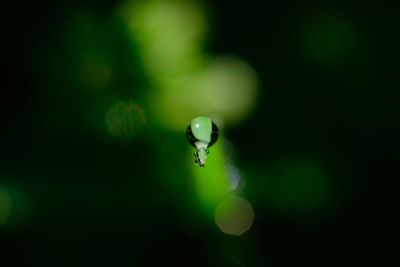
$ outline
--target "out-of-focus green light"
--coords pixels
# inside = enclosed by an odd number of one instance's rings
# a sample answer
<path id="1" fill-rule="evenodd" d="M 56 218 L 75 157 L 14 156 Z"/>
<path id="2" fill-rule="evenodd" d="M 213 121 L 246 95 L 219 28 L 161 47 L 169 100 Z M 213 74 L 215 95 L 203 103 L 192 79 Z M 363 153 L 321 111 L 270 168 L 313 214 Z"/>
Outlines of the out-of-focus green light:
<path id="1" fill-rule="evenodd" d="M 151 97 L 151 103 L 154 114 L 161 124 L 169 129 L 181 131 L 192 118 L 199 114 L 206 114 L 223 121 L 225 125 L 232 125 L 242 120 L 248 115 L 255 103 L 257 95 L 257 77 L 253 69 L 240 59 L 231 57 L 221 57 L 211 61 L 209 65 L 202 70 L 189 75 L 175 76 L 166 81 L 162 90 L 154 92 Z"/>
<path id="2" fill-rule="evenodd" d="M 126 22 L 129 34 L 135 42 L 139 45 L 144 63 L 147 69 L 154 79 L 158 79 L 178 72 L 186 71 L 191 68 L 193 62 L 193 58 L 197 58 L 201 53 L 202 46 L 206 33 L 206 20 L 205 15 L 200 5 L 195 1 L 163 0 L 147 0 L 143 1 L 127 1 L 121 5 L 120 13 Z"/>
<path id="3" fill-rule="evenodd" d="M 207 163 L 205 167 L 199 167 L 193 162 L 194 158 L 191 155 L 191 163 L 197 190 L 197 195 L 201 205 L 203 207 L 209 212 L 213 212 L 215 208 L 218 204 L 228 193 L 230 189 L 229 177 L 227 171 L 226 166 L 226 162 L 221 146 L 221 142 L 217 142 L 216 144 L 209 149 L 210 151 L 207 158 Z"/>
<path id="4" fill-rule="evenodd" d="M 129 101 L 120 101 L 111 107 L 106 114 L 105 118 L 108 130 L 111 135 L 118 138 L 124 139 L 128 139 L 133 137 L 137 135 L 140 131 L 143 126 L 146 122 L 145 114 L 143 108 L 139 104 Z"/>
<path id="5" fill-rule="evenodd" d="M 212 114 L 218 114 L 226 124 L 234 124 L 243 119 L 249 112 L 254 105 L 256 99 L 258 82 L 256 73 L 252 68 L 241 59 L 233 57 L 218 57 L 210 62 L 209 66 L 205 70 L 199 82 L 198 86 L 194 86 L 195 90 L 193 96 L 198 101 L 197 105 L 201 108 L 205 109 Z M 207 105 L 204 105 L 204 101 L 207 101 Z"/>
<path id="6" fill-rule="evenodd" d="M 221 202 L 218 206 L 215 211 L 215 221 L 221 231 L 227 234 L 234 235 L 241 235 L 246 232 L 250 229 L 254 218 L 254 212 L 252 207 L 250 203 L 245 199 L 241 197 L 237 196 L 229 196 Z"/>
<path id="7" fill-rule="evenodd" d="M 0 227 L 8 222 L 12 209 L 11 197 L 9 193 L 3 189 L 0 188 Z"/>

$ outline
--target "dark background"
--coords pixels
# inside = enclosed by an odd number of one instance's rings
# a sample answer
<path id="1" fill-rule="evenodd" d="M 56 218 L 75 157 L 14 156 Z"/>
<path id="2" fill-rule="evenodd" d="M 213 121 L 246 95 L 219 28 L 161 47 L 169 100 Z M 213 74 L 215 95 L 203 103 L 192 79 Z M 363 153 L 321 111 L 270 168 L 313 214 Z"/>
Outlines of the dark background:
<path id="1" fill-rule="evenodd" d="M 251 231 L 239 237 L 223 235 L 214 223 L 197 212 L 184 185 L 169 190 L 159 178 L 159 171 L 184 173 L 180 168 L 180 155 L 187 145 L 182 128 L 182 136 L 154 126 L 144 127 L 142 133 L 131 140 L 108 139 L 94 131 L 80 115 L 89 96 L 67 87 L 73 83 L 62 75 L 68 64 L 68 53 L 54 57 L 57 46 L 62 46 L 63 42 L 58 33 L 68 15 L 77 10 L 91 10 L 100 22 L 119 1 L 81 1 L 60 3 L 35 2 L 7 4 L 2 10 L 3 82 L 0 98 L 2 119 L 0 138 L 0 186 L 21 189 L 31 197 L 20 199 L 21 215 L 15 215 L 9 225 L 0 225 L 0 266 L 78 266 L 104 264 L 115 266 L 140 266 L 155 265 L 188 266 L 262 266 L 350 264 L 359 265 L 373 261 L 382 266 L 397 258 L 397 187 L 392 183 L 397 177 L 399 157 L 399 88 L 400 32 L 399 5 L 380 2 L 349 3 L 345 1 L 280 2 L 250 1 L 242 2 L 204 1 L 210 20 L 210 34 L 206 49 L 212 54 L 234 54 L 246 60 L 258 73 L 262 89 L 256 107 L 247 119 L 224 133 L 235 147 L 237 154 L 236 162 L 247 176 L 247 195 L 256 213 Z M 329 210 L 308 213 L 290 209 L 285 211 L 263 204 L 265 167 L 292 158 L 316 160 L 325 166 L 334 177 L 335 195 Z M 165 157 L 159 149 L 167 139 L 180 146 L 170 155 Z M 121 61 L 119 84 L 129 83 L 132 78 L 124 68 L 128 63 Z M 147 84 L 146 76 L 140 67 L 134 75 L 135 84 Z M 113 44 L 123 53 L 127 41 L 117 33 Z M 347 22 L 351 32 L 336 30 L 335 18 Z M 112 94 L 122 98 L 132 96 L 123 89 L 115 89 Z M 312 30 L 304 36 L 299 33 L 309 24 Z M 333 26 L 332 34 L 321 38 Z M 141 91 L 132 94 L 140 98 Z"/>

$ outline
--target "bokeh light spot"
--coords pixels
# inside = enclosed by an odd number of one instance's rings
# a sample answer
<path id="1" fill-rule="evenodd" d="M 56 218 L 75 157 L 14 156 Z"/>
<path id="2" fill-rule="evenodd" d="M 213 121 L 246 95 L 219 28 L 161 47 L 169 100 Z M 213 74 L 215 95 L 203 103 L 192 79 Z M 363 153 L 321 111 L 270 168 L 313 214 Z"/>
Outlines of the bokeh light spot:
<path id="1" fill-rule="evenodd" d="M 205 109 L 209 109 L 209 113 L 215 113 L 220 114 L 226 124 L 234 124 L 243 119 L 254 106 L 257 94 L 258 79 L 256 73 L 252 67 L 242 60 L 236 57 L 228 56 L 220 56 L 212 61 L 208 68 L 205 71 L 203 76 L 199 82 L 197 93 L 198 93 L 197 99 L 208 102 L 207 107 L 198 103 L 199 106 Z"/>
<path id="2" fill-rule="evenodd" d="M 125 139 L 129 139 L 137 135 L 140 131 L 146 122 L 145 113 L 143 109 L 139 104 L 129 101 L 120 101 L 110 108 L 106 114 L 105 118 L 108 130 L 111 135 L 117 138 Z"/>
<path id="3" fill-rule="evenodd" d="M 246 232 L 250 229 L 254 218 L 254 212 L 252 207 L 250 203 L 245 199 L 241 197 L 237 196 L 229 196 L 221 202 L 215 211 L 215 222 L 222 232 L 232 235 L 241 235 Z"/>
<path id="4" fill-rule="evenodd" d="M 232 57 L 220 57 L 211 61 L 209 65 L 199 72 L 187 75 L 172 77 L 159 92 L 155 92 L 152 96 L 152 104 L 156 117 L 162 125 L 171 130 L 181 131 L 193 117 L 199 114 L 205 114 L 213 118 L 212 114 L 218 114 L 219 119 L 223 121 L 225 125 L 233 125 L 244 119 L 255 105 L 257 94 L 257 88 L 258 82 L 256 73 L 250 66 L 238 58 Z"/>
<path id="5" fill-rule="evenodd" d="M 147 0 L 145 1 L 127 1 L 121 7 L 121 14 L 127 25 L 128 30 L 133 40 L 139 44 L 142 54 L 144 63 L 147 69 L 156 79 L 170 75 L 179 71 L 183 71 L 191 65 L 192 59 L 199 55 L 206 31 L 206 19 L 201 7 L 195 1 L 161 0 Z"/>
<path id="6" fill-rule="evenodd" d="M 229 178 L 229 190 L 232 191 L 233 191 L 238 194 L 239 193 L 243 190 L 245 185 L 245 181 L 243 177 L 242 177 L 239 169 L 232 164 L 227 164 L 226 169 L 227 167 L 227 171 Z"/>

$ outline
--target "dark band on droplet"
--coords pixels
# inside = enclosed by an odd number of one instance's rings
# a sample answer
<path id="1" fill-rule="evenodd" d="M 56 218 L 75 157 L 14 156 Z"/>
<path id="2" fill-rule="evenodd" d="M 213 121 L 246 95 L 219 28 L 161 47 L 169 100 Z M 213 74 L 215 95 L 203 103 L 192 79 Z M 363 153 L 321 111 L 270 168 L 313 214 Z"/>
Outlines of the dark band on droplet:
<path id="1" fill-rule="evenodd" d="M 210 147 L 214 144 L 215 144 L 218 139 L 219 135 L 219 130 L 217 126 L 213 121 L 212 124 L 212 130 L 210 142 L 208 145 L 208 147 Z"/>
<path id="2" fill-rule="evenodd" d="M 195 137 L 191 129 L 191 125 L 190 124 L 187 128 L 186 133 L 186 137 L 189 143 L 194 147 L 196 147 L 195 143 L 198 141 Z"/>

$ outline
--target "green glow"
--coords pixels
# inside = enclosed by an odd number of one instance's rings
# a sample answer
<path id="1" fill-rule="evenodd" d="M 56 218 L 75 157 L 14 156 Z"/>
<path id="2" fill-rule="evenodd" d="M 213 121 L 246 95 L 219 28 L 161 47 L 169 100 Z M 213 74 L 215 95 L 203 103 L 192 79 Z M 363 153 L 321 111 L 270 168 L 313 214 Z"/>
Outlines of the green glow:
<path id="1" fill-rule="evenodd" d="M 207 157 L 207 162 L 206 167 L 200 168 L 195 164 L 193 164 L 193 158 L 190 153 L 190 163 L 194 177 L 196 185 L 197 192 L 197 196 L 201 206 L 209 213 L 212 214 L 217 206 L 220 202 L 229 192 L 229 178 L 226 167 L 226 160 L 221 146 L 221 142 L 217 142 L 215 145 L 210 148 L 210 152 Z"/>
<path id="2" fill-rule="evenodd" d="M 201 7 L 196 1 L 158 0 L 147 0 L 145 1 L 126 1 L 121 7 L 121 14 L 127 25 L 128 30 L 132 39 L 139 45 L 146 68 L 153 77 L 153 79 L 157 79 L 171 75 L 178 72 L 184 72 L 188 69 L 192 69 L 193 59 L 201 55 L 202 46 L 206 33 L 206 19 Z"/>

